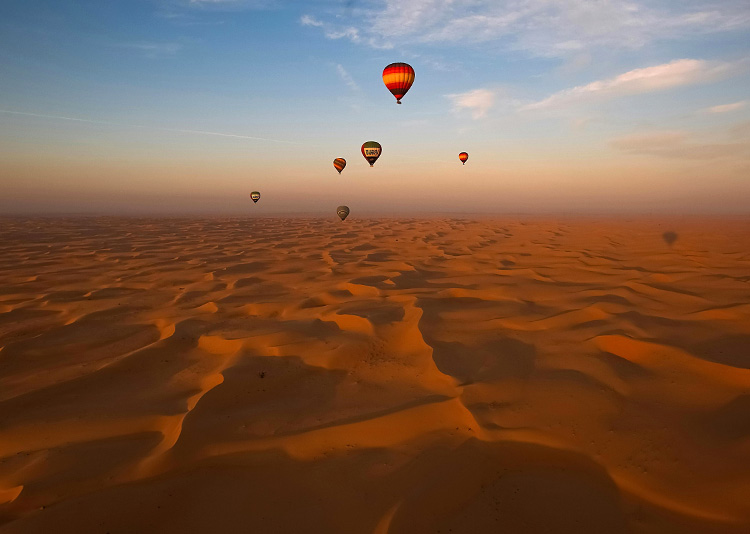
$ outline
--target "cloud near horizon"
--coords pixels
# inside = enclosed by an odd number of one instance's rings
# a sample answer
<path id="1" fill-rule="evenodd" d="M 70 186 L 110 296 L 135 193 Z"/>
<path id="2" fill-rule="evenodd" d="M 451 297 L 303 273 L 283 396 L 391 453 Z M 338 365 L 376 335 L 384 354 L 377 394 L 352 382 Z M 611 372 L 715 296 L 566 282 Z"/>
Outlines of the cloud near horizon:
<path id="1" fill-rule="evenodd" d="M 712 113 L 723 113 L 735 111 L 742 109 L 747 106 L 747 100 L 737 102 L 728 104 L 712 106 L 705 111 Z"/>
<path id="2" fill-rule="evenodd" d="M 666 158 L 676 158 L 688 160 L 706 160 L 724 158 L 739 158 L 743 160 L 750 160 L 750 143 L 745 142 L 727 143 L 700 143 L 691 140 L 691 135 L 684 131 L 657 131 L 632 134 L 613 139 L 609 143 L 612 148 L 633 155 L 645 155 Z"/>
<path id="3" fill-rule="evenodd" d="M 557 92 L 542 100 L 525 105 L 519 110 L 526 111 L 559 108 L 588 102 L 593 99 L 608 98 L 654 92 L 693 84 L 713 82 L 731 75 L 736 65 L 731 63 L 691 59 L 679 59 L 665 64 L 631 70 L 609 79 L 595 81 L 588 84 Z"/>
<path id="4" fill-rule="evenodd" d="M 495 96 L 495 92 L 485 89 L 477 89 L 462 93 L 445 95 L 453 102 L 453 111 L 459 113 L 469 110 L 473 119 L 479 119 L 485 116 L 490 109 L 494 106 Z"/>
<path id="5" fill-rule="evenodd" d="M 626 96 L 656 92 L 692 85 L 716 82 L 744 71 L 745 59 L 734 63 L 691 59 L 679 59 L 660 65 L 630 70 L 614 77 L 559 91 L 539 101 L 531 102 L 508 98 L 500 99 L 501 106 L 508 112 L 531 112 L 543 110 L 556 110 L 585 105 L 593 101 L 598 101 Z M 462 93 L 444 95 L 453 102 L 453 112 L 471 111 L 474 119 L 484 118 L 491 109 L 498 107 L 498 92 L 486 89 L 476 89 Z M 714 106 L 701 111 L 715 113 L 722 113 L 743 109 L 748 102 L 744 100 L 734 103 Z"/>

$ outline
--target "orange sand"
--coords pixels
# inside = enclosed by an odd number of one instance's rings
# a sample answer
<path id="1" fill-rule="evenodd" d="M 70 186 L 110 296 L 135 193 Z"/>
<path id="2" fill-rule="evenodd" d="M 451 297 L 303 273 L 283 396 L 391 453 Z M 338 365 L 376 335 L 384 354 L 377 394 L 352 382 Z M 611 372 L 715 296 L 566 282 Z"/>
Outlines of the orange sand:
<path id="1" fill-rule="evenodd" d="M 746 533 L 750 531 L 750 228 L 749 220 L 459 219 L 358 219 L 355 215 L 343 223 L 336 219 L 179 220 L 95 218 L 0 220 L 0 533 L 476 533 Z M 661 237 L 669 229 L 680 236 L 670 248 Z"/>

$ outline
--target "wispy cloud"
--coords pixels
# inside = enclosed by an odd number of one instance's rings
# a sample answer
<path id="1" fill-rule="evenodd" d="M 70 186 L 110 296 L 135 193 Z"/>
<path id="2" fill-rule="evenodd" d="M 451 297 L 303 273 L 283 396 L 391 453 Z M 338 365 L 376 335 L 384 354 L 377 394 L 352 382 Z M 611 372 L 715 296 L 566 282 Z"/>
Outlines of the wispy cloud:
<path id="1" fill-rule="evenodd" d="M 713 106 L 705 110 L 711 113 L 725 113 L 735 111 L 742 109 L 747 106 L 747 100 L 737 102 L 728 104 Z"/>
<path id="2" fill-rule="evenodd" d="M 279 6 L 279 0 L 154 0 L 157 4 L 156 15 L 179 25 L 195 26 L 223 24 L 224 20 L 214 20 L 210 17 L 206 19 L 205 15 L 209 13 L 228 13 L 246 10 L 259 10 L 272 9 Z"/>
<path id="3" fill-rule="evenodd" d="M 137 51 L 146 57 L 154 59 L 155 58 L 161 58 L 175 55 L 177 53 L 182 49 L 182 44 L 173 42 L 135 42 L 131 43 L 119 43 L 119 47 L 125 48 Z"/>
<path id="4" fill-rule="evenodd" d="M 448 72 L 457 70 L 461 65 L 459 64 L 451 63 L 441 59 L 429 55 L 407 52 L 402 55 L 407 59 L 414 59 L 421 65 L 426 65 L 437 71 Z"/>
<path id="5" fill-rule="evenodd" d="M 382 0 L 361 8 L 352 8 L 346 16 L 338 12 L 324 13 L 321 25 L 329 37 L 349 28 L 357 29 L 358 41 L 379 47 L 413 43 L 466 44 L 501 41 L 509 48 L 527 51 L 535 55 L 553 57 L 566 56 L 602 46 L 620 49 L 638 49 L 660 40 L 692 38 L 696 35 L 750 29 L 750 13 L 745 0 L 694 0 L 690 2 L 660 2 L 608 0 L 474 0 L 470 2 L 458 2 L 454 0 Z"/>
<path id="6" fill-rule="evenodd" d="M 212 136 L 242 139 L 263 141 L 288 144 L 301 144 L 292 141 L 230 133 L 216 132 L 201 130 L 151 126 L 131 124 L 105 120 L 98 120 L 75 117 L 10 110 L 6 110 L 0 109 L 0 114 L 4 114 L 48 119 L 68 121 L 91 124 L 107 125 L 128 128 L 133 128 L 149 130 Z"/>
<path id="7" fill-rule="evenodd" d="M 487 89 L 476 89 L 474 90 L 462 93 L 445 95 L 453 102 L 453 110 L 457 113 L 462 113 L 467 110 L 470 112 L 473 119 L 479 119 L 485 116 L 489 110 L 493 107 L 495 100 L 495 92 Z"/>
<path id="8" fill-rule="evenodd" d="M 300 23 L 305 26 L 320 27 L 324 26 L 323 22 L 311 16 L 307 15 L 303 15 L 300 20 Z"/>
<path id="9" fill-rule="evenodd" d="M 353 42 L 358 42 L 361 40 L 359 30 L 353 27 L 350 27 L 339 30 L 334 30 L 326 31 L 326 37 L 330 39 L 336 39 L 347 38 Z"/>
<path id="10" fill-rule="evenodd" d="M 346 85 L 353 90 L 357 91 L 361 89 L 360 88 L 345 68 L 341 64 L 337 64 L 336 68 L 339 75 Z"/>
<path id="11" fill-rule="evenodd" d="M 354 43 L 365 43 L 373 48 L 382 49 L 388 49 L 393 48 L 393 44 L 371 36 L 365 36 L 368 32 L 360 29 L 353 25 L 342 26 L 336 23 L 324 22 L 310 15 L 304 15 L 300 17 L 300 23 L 304 26 L 317 27 L 322 29 L 326 38 L 333 40 L 346 39 Z"/>
<path id="12" fill-rule="evenodd" d="M 660 132 L 652 132 L 638 133 L 617 138 L 610 141 L 610 146 L 620 151 L 633 155 L 647 155 L 668 158 L 695 160 L 706 160 L 722 158 L 738 158 L 745 159 L 750 158 L 750 143 L 702 143 L 693 141 L 689 133 L 682 131 L 662 131 Z"/>
<path id="13" fill-rule="evenodd" d="M 195 7 L 208 7 L 230 9 L 240 9 L 247 8 L 252 9 L 267 8 L 276 4 L 276 1 L 272 0 L 186 0 L 182 3 Z"/>
<path id="14" fill-rule="evenodd" d="M 653 92 L 692 84 L 713 82 L 732 73 L 734 64 L 722 62 L 716 62 L 692 59 L 680 59 L 665 64 L 628 71 L 613 78 L 598 81 L 558 92 L 540 101 L 528 104 L 520 109 L 524 111 L 557 108 L 588 102 L 593 99 L 607 98 Z"/>

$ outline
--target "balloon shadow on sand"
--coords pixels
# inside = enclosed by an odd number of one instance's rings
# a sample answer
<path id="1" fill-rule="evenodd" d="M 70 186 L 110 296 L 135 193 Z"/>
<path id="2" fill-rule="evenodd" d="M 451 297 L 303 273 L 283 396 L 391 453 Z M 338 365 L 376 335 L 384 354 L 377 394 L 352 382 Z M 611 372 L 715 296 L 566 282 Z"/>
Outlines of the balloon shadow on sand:
<path id="1" fill-rule="evenodd" d="M 668 231 L 663 233 L 662 238 L 671 248 L 678 238 L 678 234 L 673 231 Z"/>

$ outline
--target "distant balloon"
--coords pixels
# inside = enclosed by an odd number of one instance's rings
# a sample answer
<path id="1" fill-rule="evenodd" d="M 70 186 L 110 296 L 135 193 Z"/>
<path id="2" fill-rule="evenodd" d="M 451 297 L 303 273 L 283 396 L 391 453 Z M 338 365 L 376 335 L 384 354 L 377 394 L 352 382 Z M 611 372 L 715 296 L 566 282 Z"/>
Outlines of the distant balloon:
<path id="1" fill-rule="evenodd" d="M 662 236 L 665 242 L 671 247 L 676 240 L 677 240 L 678 236 L 674 231 L 667 231 Z"/>
<path id="2" fill-rule="evenodd" d="M 253 191 L 250 196 L 254 203 L 257 203 L 260 198 L 260 193 L 257 191 Z"/>
<path id="3" fill-rule="evenodd" d="M 333 164 L 333 165 L 340 175 L 342 171 L 345 168 L 346 164 L 346 160 L 343 158 L 338 158 L 334 159 Z"/>
<path id="4" fill-rule="evenodd" d="M 384 69 L 382 77 L 385 84 L 388 89 L 394 96 L 397 100 L 397 104 L 401 104 L 401 98 L 406 94 L 413 83 L 415 78 L 415 73 L 413 68 L 409 64 L 399 62 L 390 64 Z"/>
<path id="5" fill-rule="evenodd" d="M 372 141 L 368 141 L 363 144 L 361 148 L 361 152 L 370 165 L 372 167 L 376 161 L 380 156 L 382 151 L 382 147 L 379 143 Z"/>
<path id="6" fill-rule="evenodd" d="M 465 164 L 465 163 L 468 159 L 469 155 L 465 152 L 461 152 L 459 155 L 459 158 L 462 163 Z"/>
<path id="7" fill-rule="evenodd" d="M 346 206 L 339 206 L 336 211 L 338 216 L 339 216 L 342 221 L 346 219 L 350 212 L 349 208 Z"/>

